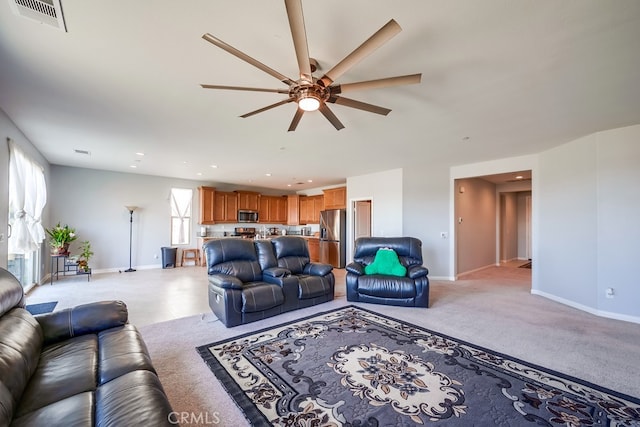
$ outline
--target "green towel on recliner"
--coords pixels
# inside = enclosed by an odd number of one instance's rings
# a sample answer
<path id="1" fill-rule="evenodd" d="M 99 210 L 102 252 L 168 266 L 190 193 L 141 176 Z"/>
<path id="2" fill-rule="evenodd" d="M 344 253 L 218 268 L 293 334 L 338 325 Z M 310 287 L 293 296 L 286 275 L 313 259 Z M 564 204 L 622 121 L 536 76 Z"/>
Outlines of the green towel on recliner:
<path id="1" fill-rule="evenodd" d="M 393 249 L 385 248 L 380 248 L 377 252 L 373 263 L 365 266 L 365 274 L 369 275 L 376 274 L 400 276 L 405 276 L 407 269 L 400 262 L 397 254 Z"/>

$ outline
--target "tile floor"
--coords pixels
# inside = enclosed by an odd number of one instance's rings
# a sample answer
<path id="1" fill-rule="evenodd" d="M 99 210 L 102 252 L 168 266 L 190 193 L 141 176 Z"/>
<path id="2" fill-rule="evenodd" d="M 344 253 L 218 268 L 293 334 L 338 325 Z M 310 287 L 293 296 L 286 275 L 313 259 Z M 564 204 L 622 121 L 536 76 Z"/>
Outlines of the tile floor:
<path id="1" fill-rule="evenodd" d="M 125 302 L 129 310 L 129 321 L 137 326 L 141 326 L 202 313 L 211 313 L 208 303 L 206 268 L 198 266 L 187 266 L 178 268 L 139 270 L 128 273 L 113 273 L 93 274 L 88 283 L 86 277 L 73 275 L 61 276 L 50 285 L 48 280 L 45 284 L 36 287 L 27 294 L 27 304 L 58 301 L 56 310 L 72 307 L 77 305 L 95 301 L 117 299 Z M 336 269 L 336 297 L 344 296 L 344 269 Z"/>

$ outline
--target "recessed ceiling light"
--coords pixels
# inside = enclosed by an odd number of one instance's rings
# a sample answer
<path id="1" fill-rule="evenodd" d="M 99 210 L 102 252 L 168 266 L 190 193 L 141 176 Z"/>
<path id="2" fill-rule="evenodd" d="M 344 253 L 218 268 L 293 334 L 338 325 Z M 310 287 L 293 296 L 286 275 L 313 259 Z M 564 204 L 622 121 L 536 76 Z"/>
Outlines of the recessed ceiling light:
<path id="1" fill-rule="evenodd" d="M 218 165 L 212 164 L 210 167 L 216 169 L 214 168 L 218 168 Z"/>
<path id="2" fill-rule="evenodd" d="M 137 166 L 135 165 L 130 165 L 130 168 L 137 168 Z"/>
<path id="3" fill-rule="evenodd" d="M 186 161 L 184 161 L 181 163 L 186 165 L 188 162 Z"/>
<path id="4" fill-rule="evenodd" d="M 139 156 L 143 156 L 146 155 L 142 152 L 136 152 L 135 154 Z"/>
<path id="5" fill-rule="evenodd" d="M 197 172 L 196 175 L 198 176 L 202 176 L 202 173 L 201 172 Z"/>
<path id="6" fill-rule="evenodd" d="M 270 173 L 265 173 L 265 176 L 269 177 L 273 175 Z"/>
<path id="7" fill-rule="evenodd" d="M 308 179 L 307 181 L 308 183 L 312 183 L 314 181 L 312 179 Z"/>
<path id="8" fill-rule="evenodd" d="M 291 184 L 287 184 L 288 187 L 291 187 L 293 185 Z"/>
<path id="9" fill-rule="evenodd" d="M 514 178 L 516 179 L 521 179 L 525 178 L 521 175 L 519 175 Z"/>

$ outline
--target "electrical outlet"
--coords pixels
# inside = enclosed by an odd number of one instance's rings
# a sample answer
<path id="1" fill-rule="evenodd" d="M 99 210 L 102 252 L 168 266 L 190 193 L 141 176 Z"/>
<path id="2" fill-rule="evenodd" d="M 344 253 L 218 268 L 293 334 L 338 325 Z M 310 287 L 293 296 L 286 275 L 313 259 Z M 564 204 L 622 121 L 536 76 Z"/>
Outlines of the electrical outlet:
<path id="1" fill-rule="evenodd" d="M 448 233 L 446 232 L 442 232 L 441 231 L 440 236 L 443 239 L 447 239 L 448 237 Z"/>
<path id="2" fill-rule="evenodd" d="M 4 241 L 4 233 L 0 233 L 0 242 Z"/>
<path id="3" fill-rule="evenodd" d="M 614 288 L 607 288 L 605 292 L 606 299 L 607 298 L 614 298 L 615 292 L 614 293 Z"/>
<path id="4" fill-rule="evenodd" d="M 153 257 L 154 259 L 158 259 L 158 257 L 159 259 L 158 254 L 154 254 Z"/>

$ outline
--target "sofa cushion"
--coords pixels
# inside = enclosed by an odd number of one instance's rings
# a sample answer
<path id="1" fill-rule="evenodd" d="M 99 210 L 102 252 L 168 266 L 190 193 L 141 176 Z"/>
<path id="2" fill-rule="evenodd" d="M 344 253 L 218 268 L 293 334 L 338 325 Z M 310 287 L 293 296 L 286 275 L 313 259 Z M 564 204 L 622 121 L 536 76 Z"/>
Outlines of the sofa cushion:
<path id="1" fill-rule="evenodd" d="M 72 426 L 95 426 L 94 412 L 95 400 L 93 392 L 84 392 L 69 397 L 50 404 L 31 412 L 25 414 L 12 420 L 11 427 L 28 427 Z"/>
<path id="2" fill-rule="evenodd" d="M 178 424 L 177 415 L 171 408 L 158 378 L 155 374 L 146 370 L 138 370 L 126 374 L 100 386 L 96 392 L 96 403 L 95 408 L 96 418 L 101 426 L 122 426 L 126 425 L 147 426 L 174 426 Z M 119 420 L 129 420 L 128 424 Z"/>
<path id="3" fill-rule="evenodd" d="M 284 300 L 284 296 L 280 286 L 263 282 L 256 282 L 245 285 L 242 291 L 242 312 L 247 313 L 260 311 L 269 309 L 277 306 L 283 304 Z"/>
<path id="4" fill-rule="evenodd" d="M 96 381 L 98 362 L 98 340 L 96 334 L 90 334 L 77 337 L 47 346 L 43 348 L 38 366 L 31 378 L 21 398 L 16 414 L 19 416 L 55 402 L 83 392 L 96 390 Z"/>
<path id="5" fill-rule="evenodd" d="M 21 398 L 30 378 L 37 369 L 43 339 L 42 332 L 33 316 L 23 308 L 14 308 L 0 317 L 0 419 L 11 419 L 17 409 L 18 403 Z"/>
<path id="6" fill-rule="evenodd" d="M 374 296 L 384 298 L 412 298 L 416 296 L 416 288 L 414 280 L 406 277 L 402 277 L 378 275 L 367 275 L 358 277 L 358 292 L 365 295 Z"/>
<path id="7" fill-rule="evenodd" d="M 128 324 L 122 327 L 114 328 L 103 331 L 98 334 L 99 353 L 99 366 L 98 383 L 103 384 L 127 373 L 136 370 L 147 370 L 155 373 L 152 362 L 145 344 L 138 330 L 132 325 Z"/>
<path id="8" fill-rule="evenodd" d="M 209 275 L 213 275 L 219 273 L 237 277 L 242 282 L 249 282 L 262 280 L 262 271 L 257 260 L 249 261 L 251 260 L 240 260 L 238 261 L 231 261 L 220 263 L 209 268 Z"/>
<path id="9" fill-rule="evenodd" d="M 307 299 L 325 295 L 331 292 L 331 287 L 327 280 L 322 277 L 318 276 L 314 276 L 300 275 L 298 278 L 299 293 L 298 296 L 299 299 Z"/>

